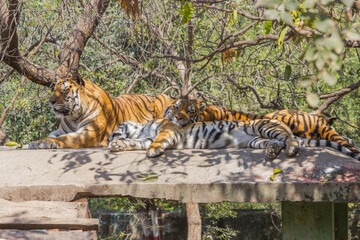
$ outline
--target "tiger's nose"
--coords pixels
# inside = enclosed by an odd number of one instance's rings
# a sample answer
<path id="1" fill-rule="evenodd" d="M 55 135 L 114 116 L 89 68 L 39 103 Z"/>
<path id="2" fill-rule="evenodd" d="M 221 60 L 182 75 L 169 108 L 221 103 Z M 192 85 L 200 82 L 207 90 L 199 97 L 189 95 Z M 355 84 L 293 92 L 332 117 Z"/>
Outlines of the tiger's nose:
<path id="1" fill-rule="evenodd" d="M 54 100 L 49 100 L 49 102 L 52 106 L 53 105 L 57 102 Z"/>
<path id="2" fill-rule="evenodd" d="M 175 115 L 175 117 L 177 120 L 181 120 L 183 118 L 178 115 Z"/>

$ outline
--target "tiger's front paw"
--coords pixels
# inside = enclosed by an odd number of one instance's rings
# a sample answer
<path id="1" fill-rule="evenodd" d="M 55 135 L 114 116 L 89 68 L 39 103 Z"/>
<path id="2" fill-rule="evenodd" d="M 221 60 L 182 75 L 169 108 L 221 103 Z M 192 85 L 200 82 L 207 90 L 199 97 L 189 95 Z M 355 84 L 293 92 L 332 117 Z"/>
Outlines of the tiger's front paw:
<path id="1" fill-rule="evenodd" d="M 286 153 L 288 157 L 293 157 L 298 153 L 299 149 L 299 145 L 298 141 L 294 139 L 294 140 L 288 142 L 287 146 L 286 147 Z"/>
<path id="2" fill-rule="evenodd" d="M 150 157 L 152 158 L 157 157 L 163 154 L 164 154 L 164 149 L 161 147 L 156 147 L 150 146 L 147 151 L 146 155 L 148 156 L 146 157 Z"/>
<path id="3" fill-rule="evenodd" d="M 123 139 L 116 139 L 112 141 L 111 141 L 108 146 L 108 148 L 111 150 L 109 151 L 116 152 L 123 151 L 127 150 L 127 145 Z"/>
<path id="4" fill-rule="evenodd" d="M 266 156 L 271 159 L 276 158 L 279 154 L 283 148 L 284 146 L 285 145 L 281 142 L 275 139 L 275 140 L 270 141 L 266 149 Z"/>
<path id="5" fill-rule="evenodd" d="M 62 148 L 62 145 L 58 142 L 56 140 L 50 139 L 42 139 L 44 140 L 39 140 L 31 142 L 28 147 L 30 149 L 58 149 Z"/>

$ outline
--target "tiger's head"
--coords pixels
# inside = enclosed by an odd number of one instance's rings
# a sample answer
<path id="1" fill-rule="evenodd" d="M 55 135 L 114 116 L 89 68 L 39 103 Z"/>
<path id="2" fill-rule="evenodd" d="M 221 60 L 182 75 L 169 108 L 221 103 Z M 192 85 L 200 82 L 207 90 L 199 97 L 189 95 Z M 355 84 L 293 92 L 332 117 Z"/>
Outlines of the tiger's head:
<path id="1" fill-rule="evenodd" d="M 85 83 L 83 79 L 79 75 L 75 75 L 70 78 L 59 79 L 54 89 L 54 93 L 49 100 L 49 102 L 56 115 L 56 117 L 60 118 L 67 117 L 67 116 L 76 118 L 80 116 L 82 111 L 81 102 L 81 93 L 83 90 Z"/>
<path id="2" fill-rule="evenodd" d="M 140 133 L 144 126 L 144 124 L 138 123 L 131 121 L 126 121 L 119 125 L 119 126 L 110 136 L 107 141 L 110 142 L 117 139 L 123 139 L 136 138 L 136 136 Z"/>
<path id="3" fill-rule="evenodd" d="M 168 108 L 164 111 L 164 115 L 163 116 L 168 118 L 173 122 L 182 127 L 195 122 L 201 121 L 201 116 L 205 110 L 206 108 L 206 103 L 200 100 L 193 100 L 179 99 L 172 101 L 172 102 Z"/>

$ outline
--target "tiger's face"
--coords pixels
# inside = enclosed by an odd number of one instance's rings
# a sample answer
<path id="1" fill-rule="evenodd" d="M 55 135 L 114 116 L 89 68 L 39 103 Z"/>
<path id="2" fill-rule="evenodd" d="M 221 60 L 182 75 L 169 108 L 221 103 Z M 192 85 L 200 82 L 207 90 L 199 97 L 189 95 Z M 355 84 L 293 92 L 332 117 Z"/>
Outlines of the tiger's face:
<path id="1" fill-rule="evenodd" d="M 53 94 L 49 100 L 49 102 L 56 115 L 56 117 L 61 118 L 69 116 L 76 118 L 80 116 L 82 108 L 81 107 L 81 98 L 80 94 L 82 86 L 74 81 L 70 79 L 65 79 L 59 81 L 56 85 Z"/>
<path id="2" fill-rule="evenodd" d="M 138 135 L 143 128 L 144 126 L 144 124 L 132 122 L 133 121 L 127 121 L 120 124 L 120 125 L 110 136 L 107 141 L 110 142 L 114 140 L 121 139 L 125 139 L 134 138 L 135 135 Z"/>
<path id="3" fill-rule="evenodd" d="M 201 116 L 205 110 L 206 108 L 206 103 L 202 101 L 198 100 L 191 100 L 182 99 L 178 100 L 174 100 L 171 104 L 165 111 L 163 116 L 169 118 L 170 120 L 171 121 L 180 126 L 183 127 L 192 123 L 197 122 L 201 120 Z"/>

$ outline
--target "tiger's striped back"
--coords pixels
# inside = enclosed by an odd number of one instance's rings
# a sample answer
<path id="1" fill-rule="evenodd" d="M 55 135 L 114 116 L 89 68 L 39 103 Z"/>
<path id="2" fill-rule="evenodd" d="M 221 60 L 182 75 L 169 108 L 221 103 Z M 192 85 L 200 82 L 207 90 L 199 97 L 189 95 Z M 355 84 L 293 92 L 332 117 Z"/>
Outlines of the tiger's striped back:
<path id="1" fill-rule="evenodd" d="M 259 115 L 237 111 L 231 110 L 223 107 L 211 105 L 207 105 L 206 109 L 203 113 L 202 117 L 202 121 L 215 121 L 226 120 L 230 121 L 235 120 L 243 120 L 241 121 L 249 120 L 262 119 L 266 117 L 262 115 Z"/>
<path id="2" fill-rule="evenodd" d="M 321 115 L 316 114 L 312 114 L 299 110 L 287 109 L 278 111 L 264 115 L 259 115 L 230 110 L 226 108 L 210 105 L 205 109 L 202 120 L 220 121 L 218 120 L 240 120 L 271 119 L 276 119 L 286 124 L 292 131 L 295 135 L 302 138 L 318 140 L 325 140 L 334 142 L 350 150 L 355 155 L 360 155 L 360 151 L 349 143 L 349 141 L 337 133 L 331 125 L 334 119 L 328 119 Z"/>

